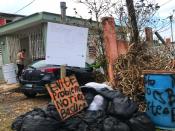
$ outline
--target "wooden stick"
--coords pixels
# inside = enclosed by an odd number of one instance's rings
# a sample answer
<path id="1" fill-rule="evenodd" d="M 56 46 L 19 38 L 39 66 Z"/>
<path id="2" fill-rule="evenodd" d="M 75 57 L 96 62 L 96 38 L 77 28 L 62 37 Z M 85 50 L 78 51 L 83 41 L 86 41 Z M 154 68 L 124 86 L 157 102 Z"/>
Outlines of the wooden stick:
<path id="1" fill-rule="evenodd" d="M 68 65 L 64 64 L 66 65 L 61 65 L 61 66 L 60 70 L 61 68 L 60 74 L 60 78 L 62 78 L 66 77 L 66 66 Z"/>

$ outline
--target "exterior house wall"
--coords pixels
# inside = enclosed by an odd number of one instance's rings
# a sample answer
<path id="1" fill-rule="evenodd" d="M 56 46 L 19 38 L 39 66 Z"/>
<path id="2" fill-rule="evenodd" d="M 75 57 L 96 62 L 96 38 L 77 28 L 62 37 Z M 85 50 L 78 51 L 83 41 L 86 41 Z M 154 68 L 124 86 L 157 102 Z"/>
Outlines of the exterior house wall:
<path id="1" fill-rule="evenodd" d="M 4 13 L 0 12 L 0 18 L 4 20 L 4 24 L 8 24 L 7 23 L 15 21 L 20 19 L 24 17 L 23 15 L 19 15 L 15 14 Z"/>
<path id="2" fill-rule="evenodd" d="M 29 61 L 31 61 L 37 58 L 44 57 L 45 55 L 47 32 L 47 22 L 62 23 L 63 23 L 63 22 L 60 15 L 44 12 L 35 14 L 29 16 L 17 21 L 13 22 L 10 24 L 0 27 L 0 44 L 2 40 L 6 44 L 2 45 L 3 54 L 3 64 L 11 63 L 11 62 L 15 63 L 16 59 L 16 54 L 22 46 L 21 43 L 20 39 L 28 37 L 29 39 L 29 47 L 28 52 L 30 52 L 29 59 L 30 57 Z M 95 50 L 91 48 L 89 48 L 89 44 L 90 45 L 94 46 L 95 41 L 94 36 L 95 38 L 96 28 L 96 22 L 73 17 L 66 17 L 66 21 L 64 21 L 64 25 L 65 24 L 89 28 L 89 36 L 87 52 L 87 59 L 86 61 L 90 64 L 94 62 L 95 58 Z M 88 53 L 92 50 L 91 54 Z M 7 30 L 9 31 L 7 33 L 6 29 Z"/>
<path id="3" fill-rule="evenodd" d="M 12 63 L 16 63 L 16 55 L 19 50 L 23 48 L 24 48 L 28 51 L 25 53 L 30 54 L 25 58 L 27 58 L 26 65 L 30 63 L 31 63 L 32 60 L 39 58 L 43 58 L 45 54 L 44 38 L 42 30 L 42 25 L 41 25 L 38 27 L 34 26 L 33 28 L 28 28 L 30 29 L 23 30 L 10 34 L 6 35 L 2 37 L 1 35 L 0 40 L 0 47 L 2 50 L 2 61 L 0 61 L 0 77 L 1 81 L 3 79 L 2 66 L 2 65 Z M 24 38 L 28 38 L 28 48 L 26 48 L 23 45 L 25 41 L 22 44 L 21 41 Z M 0 57 L 1 59 L 1 54 Z"/>
<path id="4" fill-rule="evenodd" d="M 1 61 L 0 62 L 0 80 L 3 80 L 2 66 L 4 64 L 10 63 L 8 49 L 8 47 L 6 43 L 6 36 L 4 36 L 0 38 L 0 47 L 2 50 L 2 54 L 0 56 Z"/>
<path id="5" fill-rule="evenodd" d="M 27 61 L 26 65 L 30 63 L 35 59 L 42 58 L 45 56 L 45 48 L 43 36 L 43 32 L 42 31 L 43 27 L 42 25 L 38 25 L 27 29 L 16 32 L 7 36 L 6 37 L 6 44 L 8 49 L 9 55 L 9 62 L 12 63 L 16 63 L 16 56 L 17 52 L 21 49 L 26 49 L 26 57 Z"/>

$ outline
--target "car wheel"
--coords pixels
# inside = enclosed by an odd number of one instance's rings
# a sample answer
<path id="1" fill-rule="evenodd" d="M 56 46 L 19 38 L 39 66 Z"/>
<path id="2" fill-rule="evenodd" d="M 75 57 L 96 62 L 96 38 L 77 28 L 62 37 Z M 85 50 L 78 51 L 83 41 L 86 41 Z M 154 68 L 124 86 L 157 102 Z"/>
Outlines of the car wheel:
<path id="1" fill-rule="evenodd" d="M 38 94 L 35 92 L 24 92 L 24 95 L 28 97 L 29 98 L 33 98 Z"/>

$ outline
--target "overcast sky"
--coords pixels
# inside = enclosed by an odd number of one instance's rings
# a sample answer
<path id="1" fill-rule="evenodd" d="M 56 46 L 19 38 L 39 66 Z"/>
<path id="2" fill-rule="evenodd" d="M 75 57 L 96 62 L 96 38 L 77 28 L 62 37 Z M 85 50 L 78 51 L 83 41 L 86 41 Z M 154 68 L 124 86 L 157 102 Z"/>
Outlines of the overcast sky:
<path id="1" fill-rule="evenodd" d="M 34 13 L 37 12 L 45 11 L 49 12 L 56 13 L 60 14 L 60 1 L 65 1 L 68 8 L 67 9 L 67 15 L 71 16 L 75 16 L 75 12 L 74 12 L 73 8 L 76 8 L 79 14 L 85 18 L 89 18 L 91 16 L 88 16 L 86 7 L 80 4 L 78 4 L 74 2 L 76 0 L 0 0 L 0 12 L 11 13 L 15 13 L 23 7 L 33 1 L 35 1 L 34 2 L 22 10 L 18 12 L 18 14 L 29 15 Z M 175 0 L 156 0 L 156 2 L 157 4 L 158 2 L 161 7 L 157 13 L 156 15 L 159 17 L 164 18 L 166 18 L 172 14 L 174 9 L 175 9 L 174 4 L 175 6 Z M 167 32 L 163 31 L 164 38 L 165 37 L 170 36 L 170 31 Z"/>

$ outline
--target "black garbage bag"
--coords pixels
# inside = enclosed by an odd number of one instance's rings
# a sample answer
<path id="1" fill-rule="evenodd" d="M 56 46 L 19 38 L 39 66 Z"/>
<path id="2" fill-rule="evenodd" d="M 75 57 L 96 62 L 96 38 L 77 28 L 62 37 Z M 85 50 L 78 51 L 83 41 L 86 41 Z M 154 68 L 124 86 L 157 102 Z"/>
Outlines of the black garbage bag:
<path id="1" fill-rule="evenodd" d="M 122 91 L 116 90 L 110 90 L 106 88 L 102 88 L 104 89 L 97 90 L 97 93 L 110 100 L 112 100 L 117 97 L 120 97 L 125 96 L 120 92 Z"/>
<path id="2" fill-rule="evenodd" d="M 13 123 L 12 122 L 11 129 L 13 130 L 20 131 L 21 129 L 21 125 L 22 127 L 23 120 L 25 116 L 26 115 L 22 115 L 18 117 L 17 117 Z"/>
<path id="3" fill-rule="evenodd" d="M 25 118 L 26 118 L 26 116 L 30 115 L 35 116 L 33 115 L 38 115 L 39 114 L 44 117 L 45 115 L 45 113 L 42 109 L 38 108 L 34 108 L 33 110 L 28 112 L 23 115 L 18 116 L 13 122 L 11 126 L 12 131 L 13 130 L 20 131 L 21 129 L 21 127 Z"/>
<path id="4" fill-rule="evenodd" d="M 20 131 L 59 131 L 59 122 L 51 118 L 47 117 L 43 117 L 39 115 L 34 115 L 36 116 L 27 115 L 29 116 L 26 116 L 24 120 Z"/>
<path id="5" fill-rule="evenodd" d="M 96 111 L 87 110 L 85 113 L 85 116 L 82 118 L 85 124 L 86 122 L 87 126 L 87 127 L 83 129 L 86 131 L 102 131 L 102 127 L 104 118 L 106 117 L 105 115 L 105 111 L 100 110 Z"/>
<path id="6" fill-rule="evenodd" d="M 83 110 L 82 112 L 78 112 L 80 113 L 76 115 L 69 118 L 64 121 L 63 120 L 61 124 L 60 122 L 60 130 L 58 131 L 91 131 L 89 130 L 89 126 L 86 122 L 85 123 L 83 119 L 85 115 L 85 113 Z"/>
<path id="7" fill-rule="evenodd" d="M 130 131 L 130 129 L 128 125 L 115 118 L 111 116 L 110 116 L 106 118 L 103 123 L 103 131 Z M 135 131 L 137 131 L 136 129 Z"/>
<path id="8" fill-rule="evenodd" d="M 156 130 L 154 125 L 145 113 L 141 112 L 138 112 L 134 114 L 132 118 L 129 119 L 129 123 L 128 124 L 130 127 L 131 131 L 154 131 Z"/>
<path id="9" fill-rule="evenodd" d="M 102 123 L 105 116 L 105 111 L 99 110 L 92 111 L 90 110 L 87 110 L 83 111 L 74 116 L 73 116 L 70 118 L 66 120 L 62 123 L 60 125 L 60 131 L 102 131 L 102 126 L 101 122 Z"/>
<path id="10" fill-rule="evenodd" d="M 58 130 L 59 128 L 59 121 L 56 120 L 50 117 L 48 117 L 45 111 L 39 108 L 35 108 L 35 109 L 29 112 L 27 112 L 27 113 L 16 118 L 14 122 L 13 122 L 11 127 L 13 130 L 22 131 L 60 131 Z"/>
<path id="11" fill-rule="evenodd" d="M 90 104 L 93 100 L 95 95 L 97 95 L 97 94 L 96 90 L 90 87 L 84 86 L 82 86 L 80 87 L 82 92 L 84 95 L 88 105 L 90 105 Z"/>
<path id="12" fill-rule="evenodd" d="M 78 126 L 77 130 L 75 131 L 89 131 L 88 125 L 84 122 L 81 122 Z"/>
<path id="13" fill-rule="evenodd" d="M 108 106 L 107 113 L 108 113 L 113 116 L 115 116 L 123 120 L 124 119 L 129 119 L 138 109 L 138 107 L 136 103 L 128 98 L 129 97 L 123 96 L 119 97 L 117 97 L 112 100 L 109 104 Z"/>
<path id="14" fill-rule="evenodd" d="M 102 119 L 106 116 L 105 115 L 104 111 L 93 111 L 87 110 L 84 117 L 83 118 L 84 121 L 89 124 L 97 123 L 99 121 L 104 120 Z"/>
<path id="15" fill-rule="evenodd" d="M 73 131 L 78 129 L 78 127 L 82 121 L 79 117 L 75 116 L 74 116 L 70 118 L 61 123 L 60 128 L 62 128 L 66 130 L 69 130 Z"/>
<path id="16" fill-rule="evenodd" d="M 56 120 L 59 121 L 61 121 L 61 119 L 59 114 L 54 104 L 50 103 L 45 110 L 46 116 Z"/>
<path id="17" fill-rule="evenodd" d="M 102 122 L 100 123 L 92 124 L 88 126 L 88 131 L 102 131 Z"/>

